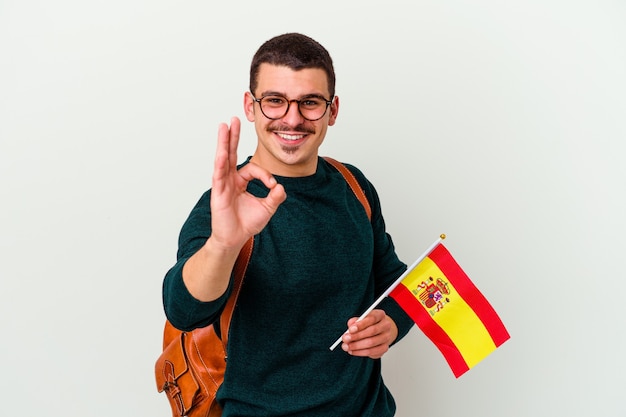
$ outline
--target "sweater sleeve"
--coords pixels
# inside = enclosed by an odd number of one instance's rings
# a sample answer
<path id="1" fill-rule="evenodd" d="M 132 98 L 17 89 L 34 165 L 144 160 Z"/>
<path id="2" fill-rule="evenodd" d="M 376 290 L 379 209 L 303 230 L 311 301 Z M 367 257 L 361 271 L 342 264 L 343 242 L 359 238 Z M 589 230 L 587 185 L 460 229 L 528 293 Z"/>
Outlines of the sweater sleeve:
<path id="1" fill-rule="evenodd" d="M 374 238 L 378 240 L 375 244 L 375 252 L 376 256 L 374 262 L 376 278 L 376 295 L 377 297 L 389 288 L 395 281 L 407 269 L 406 265 L 398 259 L 390 234 L 379 232 Z M 386 313 L 394 322 L 398 329 L 398 335 L 393 344 L 397 343 L 400 340 L 408 333 L 415 323 L 398 304 L 394 299 L 388 296 L 379 304 L 378 308 L 383 309 Z M 380 221 L 384 230 L 384 222 L 381 215 Z"/>
<path id="2" fill-rule="evenodd" d="M 356 177 L 364 191 L 370 203 L 372 211 L 372 216 L 371 220 L 374 238 L 374 248 L 373 271 L 375 277 L 376 297 L 380 296 L 407 269 L 407 265 L 398 258 L 392 238 L 387 232 L 379 197 L 375 188 L 357 168 L 346 164 Z M 383 309 L 386 313 L 395 323 L 398 329 L 398 336 L 394 344 L 403 338 L 413 327 L 415 323 L 398 304 L 392 297 L 386 297 L 377 308 Z"/>
<path id="3" fill-rule="evenodd" d="M 174 266 L 167 272 L 163 281 L 162 293 L 164 309 L 167 318 L 174 327 L 184 331 L 188 331 L 211 324 L 217 319 L 223 309 L 232 289 L 232 281 L 227 291 L 219 298 L 210 302 L 202 302 L 191 295 L 184 283 L 182 273 L 185 262 L 204 245 L 211 233 L 210 198 L 210 191 L 207 191 L 200 199 L 189 215 L 182 228 L 179 236 L 177 260 Z"/>

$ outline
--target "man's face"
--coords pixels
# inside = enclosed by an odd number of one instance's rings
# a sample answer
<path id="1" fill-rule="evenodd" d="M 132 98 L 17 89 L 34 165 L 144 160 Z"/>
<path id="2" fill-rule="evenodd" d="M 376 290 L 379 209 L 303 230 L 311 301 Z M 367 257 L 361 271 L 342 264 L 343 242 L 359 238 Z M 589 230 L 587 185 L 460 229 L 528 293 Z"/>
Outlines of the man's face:
<path id="1" fill-rule="evenodd" d="M 281 119 L 271 120 L 261 112 L 260 104 L 256 102 L 250 93 L 244 95 L 244 109 L 248 120 L 254 122 L 258 140 L 257 148 L 251 160 L 274 174 L 284 176 L 305 176 L 314 174 L 317 166 L 318 150 L 324 139 L 328 127 L 334 124 L 337 116 L 339 103 L 336 97 L 321 118 L 315 121 L 308 120 L 301 115 L 297 102 L 291 102 L 287 113 Z M 287 67 L 262 64 L 259 69 L 257 90 L 252 92 L 257 99 L 269 95 L 279 95 L 291 100 L 312 96 L 318 96 L 330 99 L 326 73 L 321 69 L 306 69 L 295 71 Z"/>

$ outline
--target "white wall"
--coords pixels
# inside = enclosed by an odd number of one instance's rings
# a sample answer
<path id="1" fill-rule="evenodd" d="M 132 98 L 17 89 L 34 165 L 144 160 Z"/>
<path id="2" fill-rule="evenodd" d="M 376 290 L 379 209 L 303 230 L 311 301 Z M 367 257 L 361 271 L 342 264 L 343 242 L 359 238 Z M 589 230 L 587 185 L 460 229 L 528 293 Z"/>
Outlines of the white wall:
<path id="1" fill-rule="evenodd" d="M 331 128 L 321 152 L 360 166 L 379 189 L 390 230 L 403 259 L 410 264 L 440 233 L 447 233 L 446 245 L 501 315 L 513 338 L 457 381 L 441 356 L 417 328 L 385 357 L 385 377 L 398 402 L 398 416 L 624 416 L 625 346 L 622 333 L 625 323 L 623 258 L 626 169 L 622 162 L 626 137 L 626 5 L 622 0 L 434 1 L 338 2 L 215 2 L 192 0 L 0 1 L 0 307 L 2 374 L 0 389 L 3 415 L 169 416 L 166 399 L 155 391 L 153 364 L 160 351 L 162 323 L 161 279 L 174 260 L 178 230 L 200 194 L 209 187 L 217 125 L 235 115 L 243 117 L 241 105 L 250 58 L 262 41 L 286 31 L 302 31 L 325 44 L 335 59 L 341 108 L 337 125 Z M 256 139 L 246 122 L 241 157 L 251 153 Z"/>

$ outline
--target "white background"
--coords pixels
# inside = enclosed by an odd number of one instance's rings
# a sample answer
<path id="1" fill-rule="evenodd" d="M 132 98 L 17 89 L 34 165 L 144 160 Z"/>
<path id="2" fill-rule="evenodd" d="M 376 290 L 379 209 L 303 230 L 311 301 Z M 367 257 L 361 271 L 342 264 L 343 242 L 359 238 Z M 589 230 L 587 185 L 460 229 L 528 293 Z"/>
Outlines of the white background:
<path id="1" fill-rule="evenodd" d="M 441 355 L 417 328 L 385 357 L 383 373 L 398 402 L 398 416 L 624 416 L 625 356 L 624 258 L 626 169 L 622 163 L 626 137 L 626 3 L 622 0 L 534 0 L 520 1 L 472 0 L 257 2 L 168 1 L 164 0 L 50 1 L 0 0 L 0 342 L 2 415 L 44 416 L 170 416 L 166 398 L 156 392 L 152 367 L 160 351 L 162 325 L 161 284 L 164 273 L 174 263 L 178 231 L 194 203 L 210 185 L 217 125 L 235 115 L 243 119 L 242 102 L 251 56 L 265 39 L 284 32 L 300 30 L 327 46 L 335 61 L 341 105 L 337 124 L 331 128 L 320 153 L 360 166 L 379 190 L 388 227 L 403 260 L 410 264 L 440 233 L 448 234 L 447 247 L 500 314 L 513 337 L 457 381 Z M 244 121 L 240 160 L 252 152 L 256 140 L 251 125 Z"/>

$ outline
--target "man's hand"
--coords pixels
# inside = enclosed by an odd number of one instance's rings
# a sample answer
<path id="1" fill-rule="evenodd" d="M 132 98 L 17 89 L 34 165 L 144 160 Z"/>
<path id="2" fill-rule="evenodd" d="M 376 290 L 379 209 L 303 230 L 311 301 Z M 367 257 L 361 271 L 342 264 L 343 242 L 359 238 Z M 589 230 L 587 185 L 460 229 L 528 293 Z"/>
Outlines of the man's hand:
<path id="1" fill-rule="evenodd" d="M 216 154 L 211 196 L 212 236 L 213 244 L 218 244 L 225 248 L 241 247 L 249 237 L 259 233 L 267 224 L 279 206 L 286 198 L 286 194 L 282 185 L 278 184 L 270 172 L 251 162 L 238 171 L 237 166 L 237 150 L 240 133 L 240 120 L 233 116 L 230 127 L 224 123 L 219 125 L 218 134 L 218 146 Z M 265 186 L 269 188 L 269 194 L 264 198 L 258 198 L 248 193 L 246 189 L 248 182 L 255 178 L 261 180 Z"/>
<path id="2" fill-rule="evenodd" d="M 369 357 L 373 359 L 381 358 L 389 349 L 389 347 L 396 339 L 398 335 L 398 330 L 395 323 L 383 310 L 375 309 L 359 322 L 355 316 L 348 321 L 348 330 L 342 337 L 342 349 L 350 354 L 354 356 Z"/>
<path id="3" fill-rule="evenodd" d="M 259 233 L 267 224 L 279 206 L 286 198 L 285 190 L 268 171 L 253 163 L 249 163 L 240 170 L 237 170 L 237 150 L 240 132 L 240 120 L 235 117 L 231 119 L 230 127 L 224 123 L 218 127 L 218 145 L 216 153 L 210 204 L 211 204 L 212 233 L 203 247 L 187 260 L 183 268 L 183 280 L 190 293 L 197 299 L 203 301 L 211 301 L 216 299 L 226 291 L 234 264 L 239 252 L 247 240 L 252 236 Z M 247 184 L 256 177 L 269 189 L 269 194 L 264 198 L 258 198 L 247 192 Z"/>

